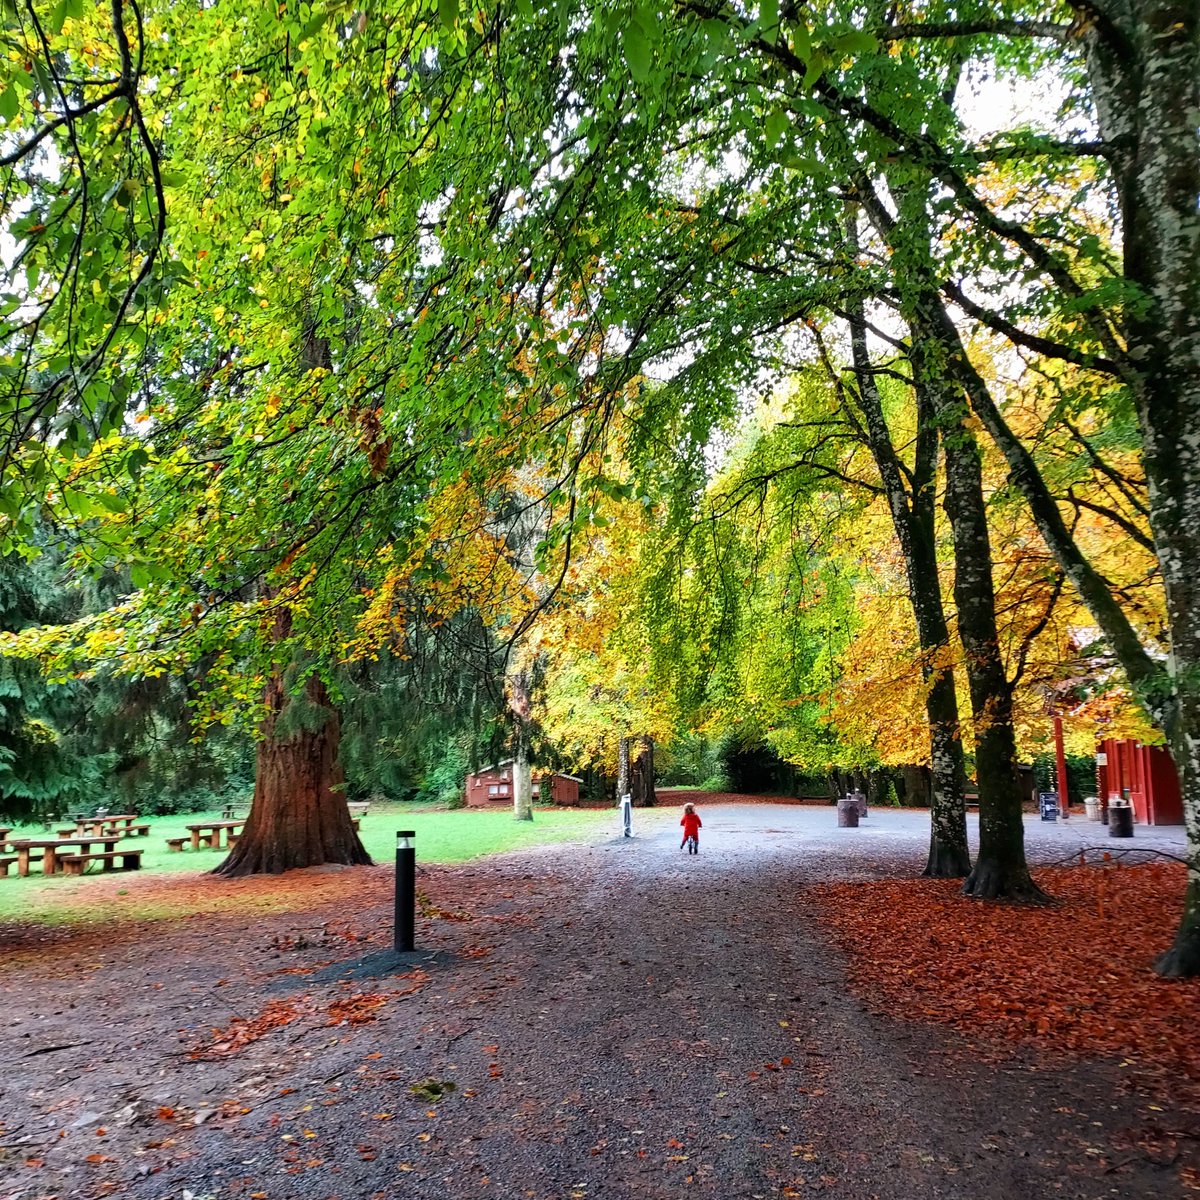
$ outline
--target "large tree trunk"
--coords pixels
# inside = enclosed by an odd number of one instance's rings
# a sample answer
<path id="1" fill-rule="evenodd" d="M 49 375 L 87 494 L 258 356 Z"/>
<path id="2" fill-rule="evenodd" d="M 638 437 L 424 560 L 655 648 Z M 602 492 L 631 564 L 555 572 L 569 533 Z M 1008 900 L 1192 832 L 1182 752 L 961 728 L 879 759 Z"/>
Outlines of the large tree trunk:
<path id="1" fill-rule="evenodd" d="M 1036 464 L 965 357 L 958 367 L 973 408 L 1000 448 L 1048 547 L 1083 599 L 1152 720 L 1166 733 L 1180 782 L 1187 835 L 1188 882 L 1183 915 L 1174 945 L 1155 965 L 1165 975 L 1200 975 L 1200 603 L 1194 565 L 1200 558 L 1200 449 L 1194 432 L 1200 427 L 1200 227 L 1195 202 L 1200 190 L 1200 140 L 1195 116 L 1200 96 L 1200 9 L 1170 0 L 1150 0 L 1146 4 L 1110 6 L 1083 31 L 1091 93 L 1121 211 L 1125 278 L 1133 285 L 1121 311 L 1122 347 L 1102 309 L 1080 311 L 1120 380 L 1135 398 L 1149 490 L 1150 519 L 1166 596 L 1171 648 L 1165 666 L 1152 657 L 1105 579 L 1081 552 Z"/>
<path id="2" fill-rule="evenodd" d="M 911 325 L 910 355 L 917 387 L 927 389 L 940 424 L 946 467 L 944 506 L 951 526 L 955 561 L 954 593 L 958 612 L 958 629 L 965 656 L 975 735 L 976 773 L 980 807 L 980 847 L 975 866 L 963 887 L 966 896 L 1044 901 L 1045 897 L 1030 877 L 1024 851 L 1024 832 L 1012 708 L 1012 690 L 1001 656 L 996 618 L 992 563 L 979 448 L 965 421 L 969 411 L 949 371 L 955 348 L 938 339 L 936 326 L 923 316 L 922 297 Z"/>
<path id="3" fill-rule="evenodd" d="M 641 744 L 631 766 L 630 793 L 632 797 L 632 804 L 636 807 L 651 807 L 656 805 L 654 757 L 654 743 L 650 737 L 646 736 L 641 739 Z"/>
<path id="4" fill-rule="evenodd" d="M 1166 723 L 1174 762 L 1180 778 L 1187 840 L 1188 880 L 1185 893 L 1183 914 L 1172 946 L 1156 960 L 1155 969 L 1162 975 L 1173 977 L 1200 976 L 1200 744 L 1192 732 L 1200 727 L 1200 706 L 1197 702 L 1195 676 L 1200 670 L 1200 656 L 1189 664 L 1193 675 L 1186 685 L 1177 687 L 1178 705 L 1176 711 Z M 1200 624 L 1200 614 L 1192 614 L 1192 625 Z"/>
<path id="5" fill-rule="evenodd" d="M 944 507 L 951 527 L 955 564 L 954 593 L 972 708 L 980 811 L 980 846 L 975 865 L 964 885 L 964 895 L 1041 901 L 1047 898 L 1031 879 L 1025 857 L 1021 786 L 1017 766 L 1011 688 L 1000 652 L 991 553 L 979 447 L 966 422 L 970 412 L 964 393 L 970 390 L 963 376 L 973 371 L 958 334 L 943 306 L 931 253 L 928 209 L 929 181 L 925 174 L 900 171 L 891 184 L 901 216 L 893 217 L 865 178 L 859 187 L 871 221 L 892 249 L 894 278 L 908 281 L 911 289 L 901 299 L 910 330 L 908 353 L 918 398 L 937 418 L 945 460 Z"/>
<path id="6" fill-rule="evenodd" d="M 523 743 L 518 745 L 512 768 L 514 820 L 533 821 L 532 788 L 532 772 L 527 748 Z M 548 781 L 542 786 L 548 786 Z"/>
<path id="7" fill-rule="evenodd" d="M 1089 71 L 1104 136 L 1123 135 L 1114 169 L 1122 208 L 1125 276 L 1137 289 L 1136 299 L 1122 308 L 1131 386 L 1137 408 L 1150 501 L 1150 520 L 1164 587 L 1170 637 L 1166 687 L 1142 692 L 1149 710 L 1166 733 L 1180 781 L 1187 838 L 1188 879 L 1183 916 L 1173 946 L 1155 964 L 1161 974 L 1176 976 L 1200 975 L 1200 577 L 1196 574 L 1200 556 L 1200 219 L 1196 213 L 1200 187 L 1200 7 L 1175 0 L 1150 0 L 1116 10 L 1116 38 L 1103 28 L 1090 35 Z"/>
<path id="8" fill-rule="evenodd" d="M 372 862 L 353 827 L 342 786 L 343 778 L 338 756 L 341 724 L 323 683 L 316 675 L 309 678 L 301 697 L 289 697 L 281 676 L 275 675 L 266 688 L 267 715 L 262 728 L 263 737 L 258 746 L 254 796 L 249 817 L 235 847 L 214 873 L 232 877 L 260 873 L 278 874 L 286 870 L 327 864 L 368 865 Z M 293 708 L 285 720 L 284 712 L 294 705 L 303 707 L 302 713 Z"/>
<path id="9" fill-rule="evenodd" d="M 886 419 L 868 353 L 864 315 L 861 302 L 851 311 L 851 341 L 859 404 L 864 416 L 870 449 L 884 485 L 894 528 L 904 558 L 908 591 L 917 629 L 929 732 L 932 784 L 930 845 L 924 876 L 961 879 L 971 870 L 965 814 L 965 772 L 954 675 L 942 656 L 950 637 L 943 605 L 936 549 L 935 512 L 937 430 L 928 395 L 919 387 L 916 392 L 918 432 L 910 489 Z M 850 249 L 857 251 L 856 234 Z"/>

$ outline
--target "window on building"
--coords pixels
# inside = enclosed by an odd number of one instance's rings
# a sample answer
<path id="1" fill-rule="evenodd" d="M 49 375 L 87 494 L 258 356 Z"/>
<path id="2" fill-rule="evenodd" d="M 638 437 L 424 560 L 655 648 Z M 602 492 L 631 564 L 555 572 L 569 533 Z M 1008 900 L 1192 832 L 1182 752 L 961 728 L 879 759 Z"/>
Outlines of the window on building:
<path id="1" fill-rule="evenodd" d="M 488 786 L 488 795 L 493 796 L 499 794 L 499 789 L 498 785 L 492 785 Z"/>

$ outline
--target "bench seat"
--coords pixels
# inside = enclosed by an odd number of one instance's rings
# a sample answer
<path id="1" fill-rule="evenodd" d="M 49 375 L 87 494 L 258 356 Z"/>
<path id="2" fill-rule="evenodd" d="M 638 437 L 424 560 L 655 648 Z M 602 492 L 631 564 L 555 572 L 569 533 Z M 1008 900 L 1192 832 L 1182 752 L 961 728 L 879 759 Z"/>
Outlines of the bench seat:
<path id="1" fill-rule="evenodd" d="M 68 855 L 59 856 L 58 860 L 65 875 L 81 875 L 90 862 L 100 862 L 104 871 L 115 870 L 117 861 L 121 859 L 121 869 L 127 871 L 140 869 L 142 850 L 127 851 L 117 850 L 109 852 Z"/>

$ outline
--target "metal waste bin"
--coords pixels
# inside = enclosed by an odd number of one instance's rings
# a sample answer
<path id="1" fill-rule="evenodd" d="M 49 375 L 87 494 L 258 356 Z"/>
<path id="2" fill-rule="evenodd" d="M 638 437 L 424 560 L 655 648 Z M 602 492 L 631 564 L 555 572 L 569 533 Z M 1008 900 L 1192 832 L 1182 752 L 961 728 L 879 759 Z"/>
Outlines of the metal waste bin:
<path id="1" fill-rule="evenodd" d="M 1100 802 L 1098 798 L 1094 797 L 1086 797 L 1084 800 L 1086 819 L 1089 821 L 1100 822 Z"/>
<path id="2" fill-rule="evenodd" d="M 838 827 L 851 828 L 857 828 L 859 823 L 859 803 L 856 797 L 849 796 L 838 800 Z"/>
<path id="3" fill-rule="evenodd" d="M 1134 836 L 1134 814 L 1132 806 L 1128 801 L 1110 801 L 1109 808 L 1109 836 L 1115 838 L 1129 838 Z"/>

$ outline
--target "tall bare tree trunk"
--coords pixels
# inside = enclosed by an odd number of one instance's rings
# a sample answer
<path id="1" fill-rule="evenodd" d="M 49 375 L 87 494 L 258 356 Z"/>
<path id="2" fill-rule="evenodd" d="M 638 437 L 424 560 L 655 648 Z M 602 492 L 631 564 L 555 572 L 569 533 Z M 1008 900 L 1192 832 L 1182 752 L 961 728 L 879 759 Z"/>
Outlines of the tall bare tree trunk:
<path id="1" fill-rule="evenodd" d="M 1021 786 L 1017 769 L 1012 690 L 1001 656 L 997 626 L 992 562 L 979 447 L 965 420 L 970 411 L 955 381 L 954 359 L 957 346 L 939 338 L 937 325 L 924 314 L 924 302 L 939 304 L 936 295 L 918 297 L 911 325 L 910 355 L 917 387 L 927 389 L 939 421 L 946 463 L 944 506 L 951 525 L 955 563 L 954 593 L 958 612 L 958 630 L 964 651 L 975 733 L 976 774 L 980 806 L 980 846 L 975 865 L 964 886 L 964 893 L 975 897 L 1038 900 L 1046 898 L 1030 877 L 1025 855 Z"/>
<path id="2" fill-rule="evenodd" d="M 509 678 L 509 705 L 513 720 L 514 735 L 513 790 L 513 811 L 515 820 L 533 821 L 532 790 L 532 778 L 530 758 L 530 682 L 528 672 L 520 671 Z"/>
<path id="3" fill-rule="evenodd" d="M 859 181 L 859 194 L 874 226 L 893 252 L 893 277 L 907 284 L 900 304 L 910 331 L 908 354 L 919 405 L 926 405 L 937 421 L 945 459 L 944 508 L 951 527 L 955 566 L 954 596 L 971 701 L 980 810 L 980 848 L 975 864 L 964 885 L 964 894 L 983 898 L 1046 899 L 1031 879 L 1025 855 L 1021 786 L 1017 769 L 1012 690 L 1000 652 L 990 540 L 982 479 L 982 455 L 967 421 L 970 361 L 942 301 L 931 248 L 929 204 L 932 185 L 924 169 L 898 163 L 889 182 L 900 216 L 894 217 L 865 178 Z"/>
<path id="4" fill-rule="evenodd" d="M 851 309 L 851 340 L 858 402 L 864 416 L 868 442 L 887 495 L 894 529 L 904 558 L 908 593 L 915 620 L 925 686 L 932 782 L 930 842 L 924 876 L 961 879 L 971 870 L 965 814 L 965 772 L 954 673 L 941 656 L 949 641 L 949 630 L 943 606 L 935 536 L 935 508 L 938 431 L 927 391 L 916 388 L 918 430 L 912 470 L 905 473 L 887 422 L 868 352 L 862 301 Z M 849 239 L 852 252 L 857 256 L 857 232 Z M 853 212 L 849 216 L 852 231 L 858 218 Z"/>
<path id="5" fill-rule="evenodd" d="M 629 794 L 630 782 L 630 740 L 628 736 L 620 736 L 618 743 L 618 765 L 616 789 L 617 802 L 620 803 L 624 795 Z"/>

